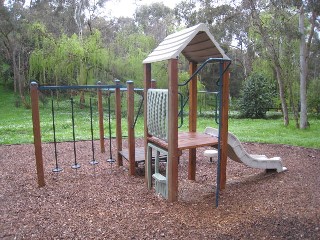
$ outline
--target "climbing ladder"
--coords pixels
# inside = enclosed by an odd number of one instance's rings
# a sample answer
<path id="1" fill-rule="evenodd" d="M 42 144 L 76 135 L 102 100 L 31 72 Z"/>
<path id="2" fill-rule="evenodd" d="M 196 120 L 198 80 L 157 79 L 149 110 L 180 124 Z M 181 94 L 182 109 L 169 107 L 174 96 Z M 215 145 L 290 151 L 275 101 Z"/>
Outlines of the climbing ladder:
<path id="1" fill-rule="evenodd" d="M 149 89 L 147 93 L 147 121 L 148 133 L 154 137 L 158 138 L 166 142 L 168 141 L 168 89 Z M 168 156 L 168 151 L 160 147 L 154 143 L 149 142 L 147 146 L 148 176 L 148 188 L 151 189 L 152 185 L 152 177 L 155 181 L 155 189 L 156 193 L 161 195 L 167 199 L 168 197 L 168 180 L 167 176 L 168 170 L 168 161 L 166 167 L 166 172 L 163 176 L 159 171 L 160 160 L 160 156 Z M 154 165 L 154 174 L 152 174 L 152 151 L 156 151 Z M 166 160 L 169 161 L 169 159 Z"/>
<path id="2" fill-rule="evenodd" d="M 167 199 L 168 190 L 167 177 L 168 168 L 168 164 L 166 164 L 166 171 L 165 176 L 161 174 L 159 170 L 160 162 L 160 155 L 168 155 L 168 152 L 152 143 L 148 143 L 147 155 L 148 165 L 151 168 L 152 164 L 152 150 L 156 151 L 154 166 L 155 170 L 153 175 L 152 170 L 148 171 L 148 188 L 151 189 L 152 184 L 152 178 L 154 179 L 155 181 L 155 190 L 157 194 L 161 194 L 163 197 Z M 153 178 L 150 177 L 152 173 L 152 177 Z"/>

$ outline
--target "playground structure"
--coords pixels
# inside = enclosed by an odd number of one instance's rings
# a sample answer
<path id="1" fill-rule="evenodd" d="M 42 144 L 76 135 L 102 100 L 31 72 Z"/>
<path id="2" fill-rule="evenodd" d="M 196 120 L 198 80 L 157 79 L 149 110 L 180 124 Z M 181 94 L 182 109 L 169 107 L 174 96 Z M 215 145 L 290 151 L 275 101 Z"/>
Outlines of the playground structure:
<path id="1" fill-rule="evenodd" d="M 144 112 L 145 130 L 145 144 L 146 160 L 152 151 L 153 146 L 160 148 L 168 153 L 167 170 L 165 180 L 167 192 L 165 196 L 171 202 L 178 200 L 178 160 L 181 150 L 189 149 L 188 179 L 195 180 L 196 166 L 196 148 L 206 146 L 217 146 L 218 150 L 217 188 L 216 195 L 216 206 L 218 202 L 219 190 L 225 188 L 226 178 L 227 146 L 228 120 L 229 73 L 228 71 L 231 61 L 224 52 L 204 24 L 198 24 L 198 25 L 167 36 L 161 44 L 143 61 L 144 67 L 144 89 L 145 99 L 147 99 L 148 92 L 151 87 L 151 64 L 155 62 L 167 60 L 169 76 L 168 83 L 168 111 L 167 118 L 169 119 L 165 131 L 169 132 L 167 140 L 152 135 L 148 128 L 148 118 L 147 111 Z M 218 137 L 209 137 L 203 133 L 197 133 L 197 79 L 196 75 L 207 63 L 218 62 L 220 71 L 219 82 L 220 103 L 219 112 L 219 133 Z M 184 133 L 178 132 L 178 59 L 181 52 L 189 62 L 190 79 L 182 85 L 189 84 L 189 132 Z M 149 189 L 151 186 L 150 172 L 151 170 L 150 161 L 146 161 L 146 179 Z M 145 103 L 145 109 L 148 109 L 149 99 Z M 198 63 L 203 64 L 197 69 Z M 155 179 L 157 185 L 157 181 L 164 181 Z"/>
<path id="2" fill-rule="evenodd" d="M 135 168 L 139 162 L 145 162 L 145 176 L 148 189 L 152 187 L 152 178 L 155 178 L 155 190 L 171 202 L 178 200 L 178 160 L 183 150 L 189 150 L 188 173 L 188 179 L 195 180 L 196 170 L 196 148 L 208 146 L 218 149 L 216 200 L 216 206 L 218 206 L 219 193 L 220 189 L 224 189 L 226 184 L 226 173 L 227 157 L 250 166 L 266 169 L 275 169 L 279 172 L 286 170 L 282 165 L 281 159 L 277 158 L 268 159 L 265 155 L 249 155 L 241 148 L 241 144 L 233 135 L 228 132 L 229 79 L 228 69 L 231 62 L 204 24 L 200 24 L 170 35 L 143 61 L 144 69 L 144 87 L 143 91 L 144 107 L 144 148 L 135 148 L 135 136 L 134 127 L 136 119 L 134 117 L 134 86 L 132 81 L 128 81 L 126 86 L 121 86 L 119 80 L 115 80 L 115 85 L 103 85 L 99 84 L 92 86 L 38 86 L 35 82 L 31 82 L 31 96 L 34 139 L 38 184 L 40 188 L 45 185 L 42 154 L 39 109 L 39 98 L 38 91 L 44 90 L 85 89 L 97 89 L 99 119 L 100 141 L 101 152 L 105 152 L 104 120 L 102 102 L 102 90 L 113 91 L 115 96 L 116 148 L 116 166 L 123 166 L 123 158 L 128 159 L 129 169 L 129 175 L 135 175 Z M 216 95 L 219 100 L 219 109 L 215 115 L 219 128 L 205 133 L 197 132 L 197 75 L 208 63 L 219 63 L 219 69 L 218 94 Z M 179 100 L 178 86 L 184 86 L 189 85 L 189 132 L 178 132 Z M 168 59 L 168 70 L 169 74 L 168 89 L 156 89 L 156 85 L 151 76 L 151 63 Z M 122 144 L 121 109 L 121 91 L 127 91 L 128 149 L 123 149 Z M 189 62 L 190 79 L 183 83 L 178 85 L 178 57 L 182 53 Z M 106 162 L 114 163 L 111 153 L 110 115 L 110 97 L 108 106 L 109 112 L 109 145 L 110 157 Z M 159 173 L 159 163 L 161 159 L 166 161 L 166 176 Z M 90 163 L 94 165 L 98 163 L 94 157 L 93 135 L 91 122 L 91 135 L 93 158 Z M 77 169 L 81 166 L 76 162 L 76 153 L 74 144 L 74 152 L 75 160 L 73 168 Z M 53 171 L 57 172 L 61 171 L 57 163 L 57 154 L 55 150 L 56 166 Z M 52 106 L 53 128 L 55 133 L 54 116 L 54 111 Z M 152 166 L 153 162 L 156 170 L 152 176 Z M 90 113 L 92 122 L 92 106 L 90 101 Z M 74 128 L 73 130 L 73 142 L 75 143 Z M 243 152 L 238 152 L 239 148 Z M 73 104 L 71 99 L 71 108 Z"/>
<path id="3" fill-rule="evenodd" d="M 220 189 L 224 189 L 226 184 L 226 168 L 228 155 L 232 159 L 246 164 L 252 167 L 256 167 L 264 169 L 275 169 L 279 172 L 286 170 L 282 165 L 280 158 L 272 158 L 270 159 L 263 155 L 250 155 L 245 152 L 240 143 L 235 136 L 228 132 L 229 81 L 229 74 L 228 69 L 231 63 L 231 61 L 216 41 L 204 24 L 200 24 L 183 30 L 170 35 L 165 38 L 143 62 L 144 66 L 144 81 L 145 109 L 148 109 L 144 113 L 146 165 L 146 180 L 149 190 L 152 185 L 152 177 L 155 181 L 155 191 L 160 194 L 171 202 L 176 201 L 178 197 L 178 164 L 182 149 L 183 150 L 189 149 L 188 176 L 188 180 L 195 180 L 196 168 L 196 148 L 206 146 L 218 148 L 217 180 L 216 193 L 216 206 L 218 206 L 219 196 Z M 209 134 L 197 132 L 197 79 L 196 74 L 208 63 L 219 63 L 219 79 L 218 83 L 219 89 L 218 93 L 219 99 L 219 114 L 215 113 L 216 121 L 220 127 Z M 178 87 L 187 85 L 189 83 L 189 132 L 178 132 Z M 151 63 L 168 60 L 168 90 L 156 90 L 151 87 Z M 190 78 L 184 84 L 178 84 L 178 58 L 181 53 L 189 62 L 189 68 Z M 151 157 L 154 150 L 157 156 L 164 154 L 168 156 L 166 171 L 166 176 L 159 174 L 157 160 L 155 166 L 155 172 L 152 176 L 152 167 Z M 158 123 L 157 127 L 151 123 Z M 201 64 L 198 68 L 197 64 Z M 212 152 L 208 155 L 212 156 Z"/>

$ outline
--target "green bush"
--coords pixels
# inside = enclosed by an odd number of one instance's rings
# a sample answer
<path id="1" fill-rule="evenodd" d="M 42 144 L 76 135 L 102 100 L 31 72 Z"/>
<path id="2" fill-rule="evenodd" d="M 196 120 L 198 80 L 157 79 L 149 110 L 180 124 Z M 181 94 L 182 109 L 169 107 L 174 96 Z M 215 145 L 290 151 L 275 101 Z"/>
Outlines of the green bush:
<path id="1" fill-rule="evenodd" d="M 308 87 L 308 93 L 307 97 L 308 111 L 312 113 L 316 113 L 319 114 L 320 112 L 320 99 L 319 95 L 320 89 L 320 78 L 314 78 L 310 83 Z"/>
<path id="2" fill-rule="evenodd" d="M 238 102 L 238 106 L 240 113 L 241 117 L 248 118 L 266 118 L 266 113 L 273 105 L 273 98 L 275 94 L 274 87 L 270 83 L 267 78 L 262 75 L 257 73 L 254 73 L 246 79 L 243 83 L 242 88 L 240 92 L 240 97 Z"/>

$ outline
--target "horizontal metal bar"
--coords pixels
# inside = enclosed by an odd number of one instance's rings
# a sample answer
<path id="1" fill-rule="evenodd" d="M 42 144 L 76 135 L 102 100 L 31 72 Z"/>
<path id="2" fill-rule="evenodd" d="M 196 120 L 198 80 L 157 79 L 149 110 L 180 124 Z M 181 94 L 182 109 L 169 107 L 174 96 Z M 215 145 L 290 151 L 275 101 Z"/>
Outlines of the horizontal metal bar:
<path id="1" fill-rule="evenodd" d="M 61 90 L 78 89 L 103 89 L 107 90 L 114 89 L 119 89 L 117 88 L 123 89 L 126 87 L 122 85 L 74 85 L 72 86 L 40 86 L 39 85 L 38 90 Z"/>
<path id="2" fill-rule="evenodd" d="M 132 89 L 137 92 L 140 91 L 144 91 L 144 89 L 138 88 L 136 88 Z M 111 91 L 115 91 L 115 88 L 110 88 L 106 89 L 101 89 L 104 90 Z M 122 87 L 121 86 L 120 91 L 127 91 L 127 88 L 126 87 Z"/>

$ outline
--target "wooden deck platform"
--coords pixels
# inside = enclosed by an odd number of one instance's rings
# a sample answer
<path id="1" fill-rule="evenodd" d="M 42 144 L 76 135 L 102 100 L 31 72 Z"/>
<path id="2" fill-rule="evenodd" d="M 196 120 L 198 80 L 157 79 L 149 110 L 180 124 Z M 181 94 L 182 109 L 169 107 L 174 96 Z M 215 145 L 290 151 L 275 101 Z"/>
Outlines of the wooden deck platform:
<path id="1" fill-rule="evenodd" d="M 216 146 L 218 143 L 218 139 L 207 134 L 195 132 L 179 132 L 178 135 L 178 149 L 180 152 L 179 156 L 180 155 L 182 150 L 188 149 L 192 149 L 200 147 L 209 146 Z M 138 147 L 140 148 L 135 148 L 135 161 L 137 164 L 142 163 L 145 161 L 145 152 L 144 147 Z M 147 139 L 151 142 L 152 142 L 165 149 L 168 149 L 168 143 L 162 140 L 155 137 L 150 137 Z M 129 159 L 129 153 L 128 149 L 122 149 L 124 150 L 118 152 L 127 160 Z M 160 160 L 162 161 L 166 161 L 166 156 L 160 156 Z M 153 150 L 152 155 L 153 153 L 153 158 L 155 157 L 155 153 Z"/>
<path id="2" fill-rule="evenodd" d="M 178 135 L 178 151 L 181 151 L 187 149 L 192 149 L 200 147 L 209 146 L 214 146 L 218 145 L 218 138 L 211 136 L 207 134 L 196 132 L 179 132 Z M 149 136 L 148 141 L 152 142 L 165 149 L 168 149 L 168 143 L 158 138 L 154 137 L 150 137 Z"/>

